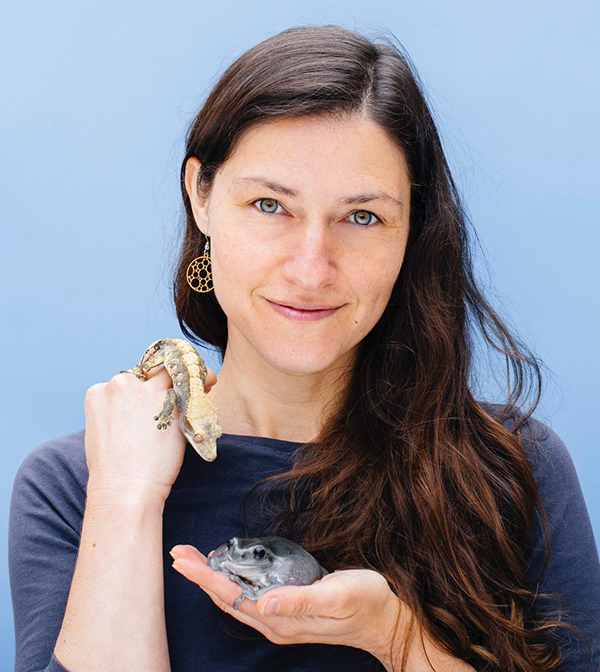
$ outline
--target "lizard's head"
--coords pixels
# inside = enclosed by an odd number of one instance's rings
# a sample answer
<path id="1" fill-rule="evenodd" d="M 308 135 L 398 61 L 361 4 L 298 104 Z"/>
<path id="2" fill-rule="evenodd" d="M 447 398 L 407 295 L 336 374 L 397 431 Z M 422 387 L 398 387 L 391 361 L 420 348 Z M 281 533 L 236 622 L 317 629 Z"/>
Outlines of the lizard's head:
<path id="1" fill-rule="evenodd" d="M 207 419 L 201 419 L 190 418 L 183 420 L 182 431 L 192 446 L 201 457 L 208 461 L 215 461 L 217 454 L 217 447 L 216 440 L 222 434 L 222 430 L 216 423 L 216 417 L 214 422 L 207 421 Z"/>
<path id="2" fill-rule="evenodd" d="M 144 353 L 141 360 L 140 365 L 145 363 L 153 356 L 162 349 L 163 349 L 167 341 L 168 340 L 163 338 L 156 341 L 149 346 Z"/>

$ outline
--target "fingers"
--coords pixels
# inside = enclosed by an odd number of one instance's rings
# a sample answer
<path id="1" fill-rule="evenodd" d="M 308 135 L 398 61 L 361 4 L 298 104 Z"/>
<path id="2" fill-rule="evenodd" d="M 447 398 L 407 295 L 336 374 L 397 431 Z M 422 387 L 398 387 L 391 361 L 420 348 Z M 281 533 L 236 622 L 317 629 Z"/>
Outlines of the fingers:
<path id="1" fill-rule="evenodd" d="M 207 368 L 207 375 L 204 384 L 205 392 L 209 392 L 212 387 L 217 383 L 217 377 L 215 373 L 211 368 Z"/>
<path id="2" fill-rule="evenodd" d="M 147 379 L 149 380 L 155 376 L 164 377 L 164 381 L 168 386 L 172 386 L 172 379 L 165 367 L 162 365 L 150 369 L 147 373 Z M 205 392 L 209 392 L 212 387 L 217 383 L 217 374 L 211 369 L 207 367 L 207 375 L 204 384 Z"/>
<path id="3" fill-rule="evenodd" d="M 170 552 L 176 558 L 173 567 L 188 579 L 201 587 L 218 607 L 238 620 L 256 629 L 275 644 L 285 644 L 315 642 L 326 643 L 347 643 L 349 625 L 356 613 L 364 607 L 364 603 L 373 597 L 372 592 L 377 592 L 379 579 L 385 583 L 385 579 L 371 570 L 347 570 L 329 575 L 309 586 L 285 586 L 269 591 L 256 602 L 245 598 L 235 611 L 232 606 L 242 594 L 242 589 L 225 574 L 211 569 L 207 563 L 209 559 L 191 545 L 177 545 Z M 273 601 L 279 603 L 276 613 L 264 607 Z"/>
<path id="4" fill-rule="evenodd" d="M 226 574 L 214 570 L 208 566 L 206 557 L 191 545 L 177 545 L 171 551 L 171 555 L 176 558 L 173 567 L 187 578 L 206 590 L 218 596 L 226 605 L 233 605 L 242 593 L 241 587 L 230 579 Z"/>
<path id="5" fill-rule="evenodd" d="M 257 613 L 255 603 L 244 599 L 237 610 L 233 610 L 233 605 L 242 594 L 242 588 L 225 574 L 211 569 L 207 564 L 207 558 L 194 547 L 190 545 L 176 545 L 170 552 L 172 556 L 176 558 L 173 567 L 191 581 L 198 584 L 209 596 L 218 607 L 238 620 L 258 630 L 267 636 L 263 622 L 252 616 Z"/>
<path id="6" fill-rule="evenodd" d="M 286 586 L 269 591 L 256 602 L 257 611 L 263 615 L 272 615 L 264 611 L 267 600 L 276 598 L 279 602 L 277 616 L 301 617 L 306 616 L 326 616 L 332 618 L 347 618 L 352 607 L 357 584 L 362 588 L 373 573 L 366 570 L 348 570 L 344 572 L 336 572 L 309 586 Z M 208 566 L 206 557 L 191 545 L 177 545 L 170 551 L 175 560 L 173 567 L 206 590 L 220 598 L 227 605 L 232 605 L 242 593 L 241 587 L 230 580 L 227 575 L 213 570 Z M 364 577 L 361 572 L 367 573 Z"/>
<path id="7" fill-rule="evenodd" d="M 152 379 L 153 377 L 158 376 L 158 380 L 163 376 L 166 384 L 172 385 L 172 380 L 169 374 L 164 365 L 159 365 L 161 366 L 156 366 L 151 369 L 149 369 L 146 375 L 148 380 Z"/>
<path id="8" fill-rule="evenodd" d="M 206 557 L 197 549 L 191 545 L 180 545 L 182 544 L 174 546 L 171 550 L 170 553 L 176 560 L 180 558 L 191 562 L 196 561 L 205 561 Z"/>

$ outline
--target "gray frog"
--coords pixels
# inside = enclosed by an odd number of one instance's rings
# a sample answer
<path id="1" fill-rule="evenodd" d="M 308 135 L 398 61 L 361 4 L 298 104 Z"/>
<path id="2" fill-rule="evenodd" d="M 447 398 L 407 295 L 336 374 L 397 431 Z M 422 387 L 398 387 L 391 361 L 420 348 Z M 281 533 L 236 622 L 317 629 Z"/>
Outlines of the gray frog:
<path id="1" fill-rule="evenodd" d="M 281 537 L 271 536 L 262 538 L 232 538 L 215 550 L 208 560 L 208 564 L 212 569 L 229 575 L 230 579 L 242 586 L 243 592 L 232 607 L 237 610 L 245 596 L 255 602 L 266 592 L 275 588 L 287 585 L 310 585 L 329 573 L 316 560 L 313 556 L 296 543 Z"/>

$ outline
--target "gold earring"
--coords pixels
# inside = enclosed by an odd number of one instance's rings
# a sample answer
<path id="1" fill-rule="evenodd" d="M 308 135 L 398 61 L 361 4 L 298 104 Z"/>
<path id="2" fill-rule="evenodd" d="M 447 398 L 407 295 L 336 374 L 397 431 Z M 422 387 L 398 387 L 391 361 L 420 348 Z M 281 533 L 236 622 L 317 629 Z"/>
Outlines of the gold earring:
<path id="1" fill-rule="evenodd" d="M 213 290 L 212 276 L 210 264 L 209 247 L 209 241 L 207 237 L 205 245 L 204 251 L 202 256 L 196 258 L 188 265 L 186 273 L 186 278 L 189 285 L 193 290 L 202 293 L 206 293 Z"/>

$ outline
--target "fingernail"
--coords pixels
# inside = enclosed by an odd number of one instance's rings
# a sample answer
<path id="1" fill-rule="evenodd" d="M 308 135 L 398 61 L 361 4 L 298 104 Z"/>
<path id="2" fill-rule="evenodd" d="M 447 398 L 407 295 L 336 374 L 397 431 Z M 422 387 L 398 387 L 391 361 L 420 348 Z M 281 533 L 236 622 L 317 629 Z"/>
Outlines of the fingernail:
<path id="1" fill-rule="evenodd" d="M 262 611 L 262 615 L 275 615 L 278 613 L 280 604 L 278 598 L 269 598 L 264 603 Z"/>
<path id="2" fill-rule="evenodd" d="M 187 578 L 188 578 L 186 573 L 184 569 L 181 564 L 178 564 L 176 560 L 172 565 L 173 568 L 177 571 L 183 575 Z"/>
<path id="3" fill-rule="evenodd" d="M 180 556 L 181 557 L 179 553 L 173 550 L 172 550 L 168 553 L 175 559 L 173 560 L 177 560 Z"/>

